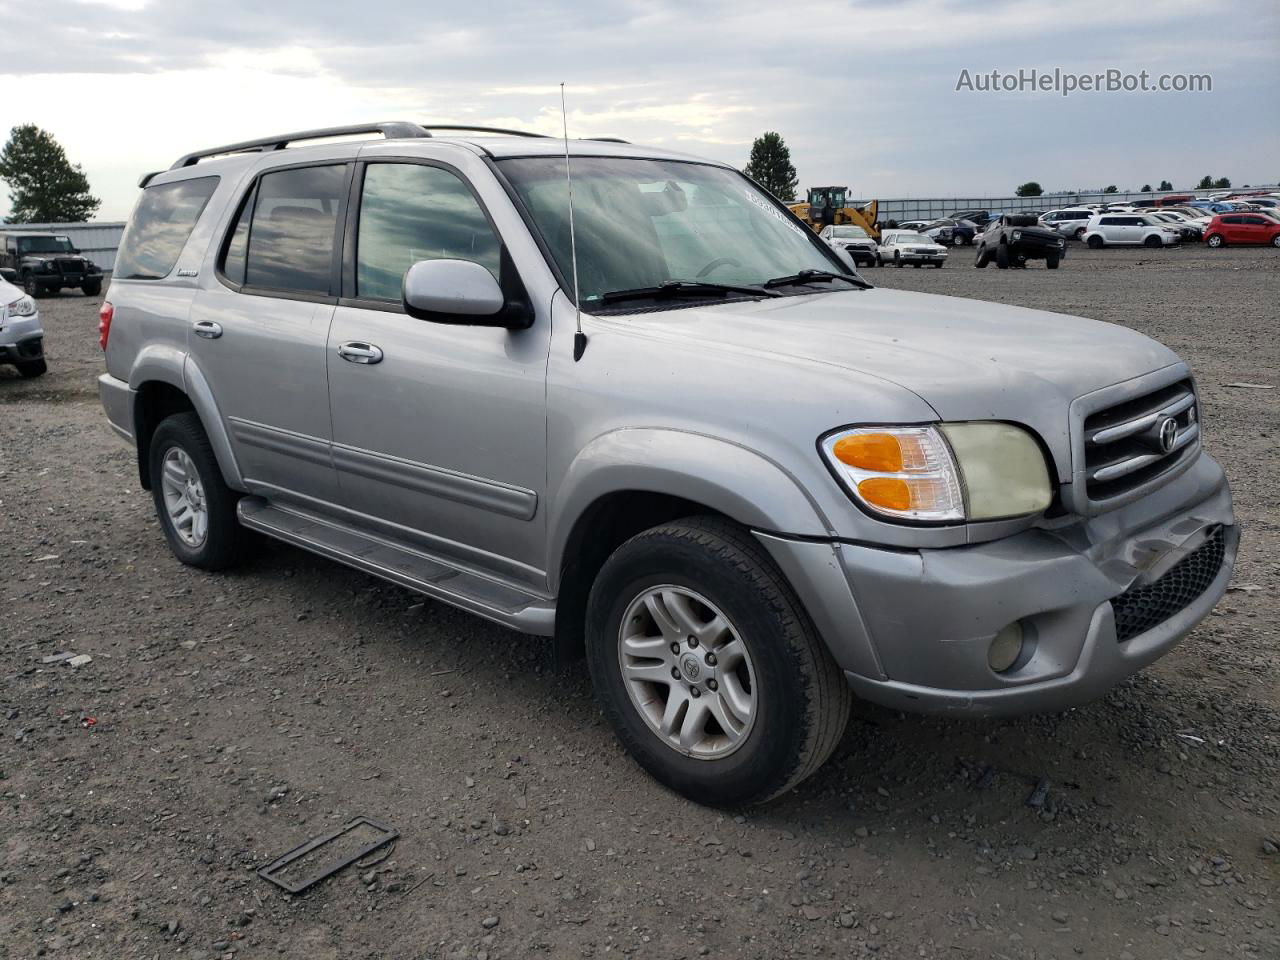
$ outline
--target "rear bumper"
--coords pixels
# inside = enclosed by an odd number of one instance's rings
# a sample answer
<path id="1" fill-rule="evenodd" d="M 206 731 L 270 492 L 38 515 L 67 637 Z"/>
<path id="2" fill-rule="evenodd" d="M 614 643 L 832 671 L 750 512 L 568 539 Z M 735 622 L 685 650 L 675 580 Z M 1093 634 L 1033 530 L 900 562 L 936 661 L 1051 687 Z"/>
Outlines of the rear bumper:
<path id="1" fill-rule="evenodd" d="M 1225 479 L 1217 463 L 1204 454 L 1192 468 L 1167 486 L 1126 507 L 1059 530 L 1035 529 L 998 541 L 950 549 L 892 551 L 845 543 L 803 543 L 779 537 L 760 537 L 789 578 L 854 690 L 866 699 L 905 711 L 993 715 L 1060 710 L 1096 699 L 1114 685 L 1166 653 L 1209 612 L 1228 587 L 1239 538 Z M 1192 599 L 1149 628 L 1123 641 L 1118 639 L 1112 600 L 1149 582 L 1171 583 L 1160 578 L 1218 531 L 1225 543 L 1220 566 L 1198 583 Z M 997 632 L 1015 621 L 1022 624 L 1028 644 L 1016 667 L 999 675 L 988 666 L 988 649 Z"/>
<path id="2" fill-rule="evenodd" d="M 98 380 L 100 399 L 110 425 L 114 431 L 129 443 L 134 443 L 134 405 L 136 398 L 136 392 L 130 388 L 128 383 L 120 380 L 108 374 L 102 374 Z"/>

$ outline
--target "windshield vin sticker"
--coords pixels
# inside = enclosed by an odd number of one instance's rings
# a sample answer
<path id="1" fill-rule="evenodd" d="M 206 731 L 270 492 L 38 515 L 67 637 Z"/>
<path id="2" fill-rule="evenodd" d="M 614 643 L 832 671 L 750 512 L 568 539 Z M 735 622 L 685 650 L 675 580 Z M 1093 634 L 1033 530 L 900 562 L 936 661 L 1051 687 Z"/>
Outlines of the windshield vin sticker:
<path id="1" fill-rule="evenodd" d="M 743 190 L 746 197 L 753 205 L 785 226 L 799 236 L 805 237 L 804 231 L 789 220 L 779 211 L 749 190 Z"/>

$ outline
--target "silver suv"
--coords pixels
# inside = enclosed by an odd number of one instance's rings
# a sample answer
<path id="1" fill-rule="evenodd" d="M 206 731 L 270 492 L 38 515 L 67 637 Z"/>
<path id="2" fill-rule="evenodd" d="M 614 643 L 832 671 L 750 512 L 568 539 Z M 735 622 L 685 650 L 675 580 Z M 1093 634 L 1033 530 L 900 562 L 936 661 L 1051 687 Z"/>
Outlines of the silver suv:
<path id="1" fill-rule="evenodd" d="M 626 747 L 658 779 L 699 802 L 737 805 L 775 797 L 817 769 L 840 741 L 854 694 L 897 709 L 979 715 L 1058 710 L 1090 700 L 1169 650 L 1224 594 L 1239 540 L 1223 471 L 1203 450 L 1195 382 L 1170 349 L 1122 326 L 976 301 L 873 288 L 784 206 L 732 168 L 657 148 L 387 123 L 275 137 L 194 153 L 144 181 L 103 309 L 101 398 L 113 428 L 137 448 L 138 470 L 178 559 L 213 571 L 252 550 L 246 529 L 284 540 L 526 633 L 553 636 L 560 656 L 584 652 L 604 711 Z M 385 139 L 300 145 L 304 139 L 379 132 Z"/>

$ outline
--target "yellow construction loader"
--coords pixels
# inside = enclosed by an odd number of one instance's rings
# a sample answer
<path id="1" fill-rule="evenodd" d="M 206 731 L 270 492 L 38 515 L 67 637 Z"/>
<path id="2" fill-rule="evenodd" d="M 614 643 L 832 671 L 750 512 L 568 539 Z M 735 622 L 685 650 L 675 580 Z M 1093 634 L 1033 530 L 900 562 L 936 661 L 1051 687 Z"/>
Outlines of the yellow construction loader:
<path id="1" fill-rule="evenodd" d="M 879 231 L 876 226 L 877 203 L 874 199 L 859 206 L 848 205 L 848 188 L 839 186 L 809 188 L 807 192 L 807 202 L 789 204 L 789 209 L 808 224 L 816 232 L 821 232 L 825 226 L 852 224 L 862 227 L 872 237 L 878 239 Z"/>

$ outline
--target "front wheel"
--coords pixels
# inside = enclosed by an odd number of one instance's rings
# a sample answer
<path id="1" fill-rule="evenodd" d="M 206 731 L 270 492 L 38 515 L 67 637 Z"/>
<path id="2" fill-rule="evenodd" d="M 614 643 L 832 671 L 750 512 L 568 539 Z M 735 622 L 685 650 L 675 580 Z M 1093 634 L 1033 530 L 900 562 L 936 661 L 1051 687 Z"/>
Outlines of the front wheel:
<path id="1" fill-rule="evenodd" d="M 999 269 L 1008 269 L 1011 264 L 1011 258 L 1007 244 L 1001 242 L 996 249 L 996 264 Z"/>
<path id="2" fill-rule="evenodd" d="M 32 274 L 28 272 L 23 277 L 23 288 L 25 293 L 34 298 L 39 298 L 45 296 L 46 288 L 40 284 Z"/>
<path id="3" fill-rule="evenodd" d="M 102 280 L 87 281 L 81 288 L 85 296 L 90 297 L 96 297 L 100 295 L 102 288 Z"/>
<path id="4" fill-rule="evenodd" d="M 1160 248 L 1163 244 L 1161 238 L 1155 235 L 1150 235 L 1144 241 L 1144 245 L 1148 248 Z"/>
<path id="5" fill-rule="evenodd" d="M 1047 254 L 1045 260 L 1046 268 L 1052 270 L 1058 269 L 1060 261 L 1058 254 Z"/>
<path id="6" fill-rule="evenodd" d="M 904 265 L 901 258 L 900 254 L 897 252 L 895 252 L 894 257 L 894 266 L 897 268 L 902 268 Z"/>
<path id="7" fill-rule="evenodd" d="M 979 269 L 983 269 L 987 267 L 991 259 L 984 247 L 979 246 L 975 261 L 975 267 Z"/>
<path id="8" fill-rule="evenodd" d="M 1206 244 L 1211 248 L 1219 248 L 1224 246 L 1224 239 L 1221 235 L 1215 234 L 1211 234 L 1206 240 Z"/>
<path id="9" fill-rule="evenodd" d="M 848 684 L 773 561 L 749 533 L 731 522 L 711 517 L 695 517 L 651 528 L 626 542 L 608 559 L 592 587 L 587 614 L 588 663 L 597 695 L 616 734 L 638 763 L 659 781 L 698 803 L 732 806 L 764 802 L 783 793 L 817 770 L 834 750 L 844 731 L 852 700 Z"/>
<path id="10" fill-rule="evenodd" d="M 21 362 L 14 365 L 22 378 L 29 379 L 35 378 L 43 375 L 48 371 L 47 362 L 43 359 L 38 360 Z"/>
<path id="11" fill-rule="evenodd" d="M 232 566 L 241 558 L 248 532 L 239 524 L 236 514 L 238 495 L 225 484 L 208 438 L 197 415 L 188 411 L 164 419 L 153 435 L 150 443 L 149 472 L 153 497 L 158 518 L 173 553 L 183 563 L 206 570 L 220 570 Z"/>

